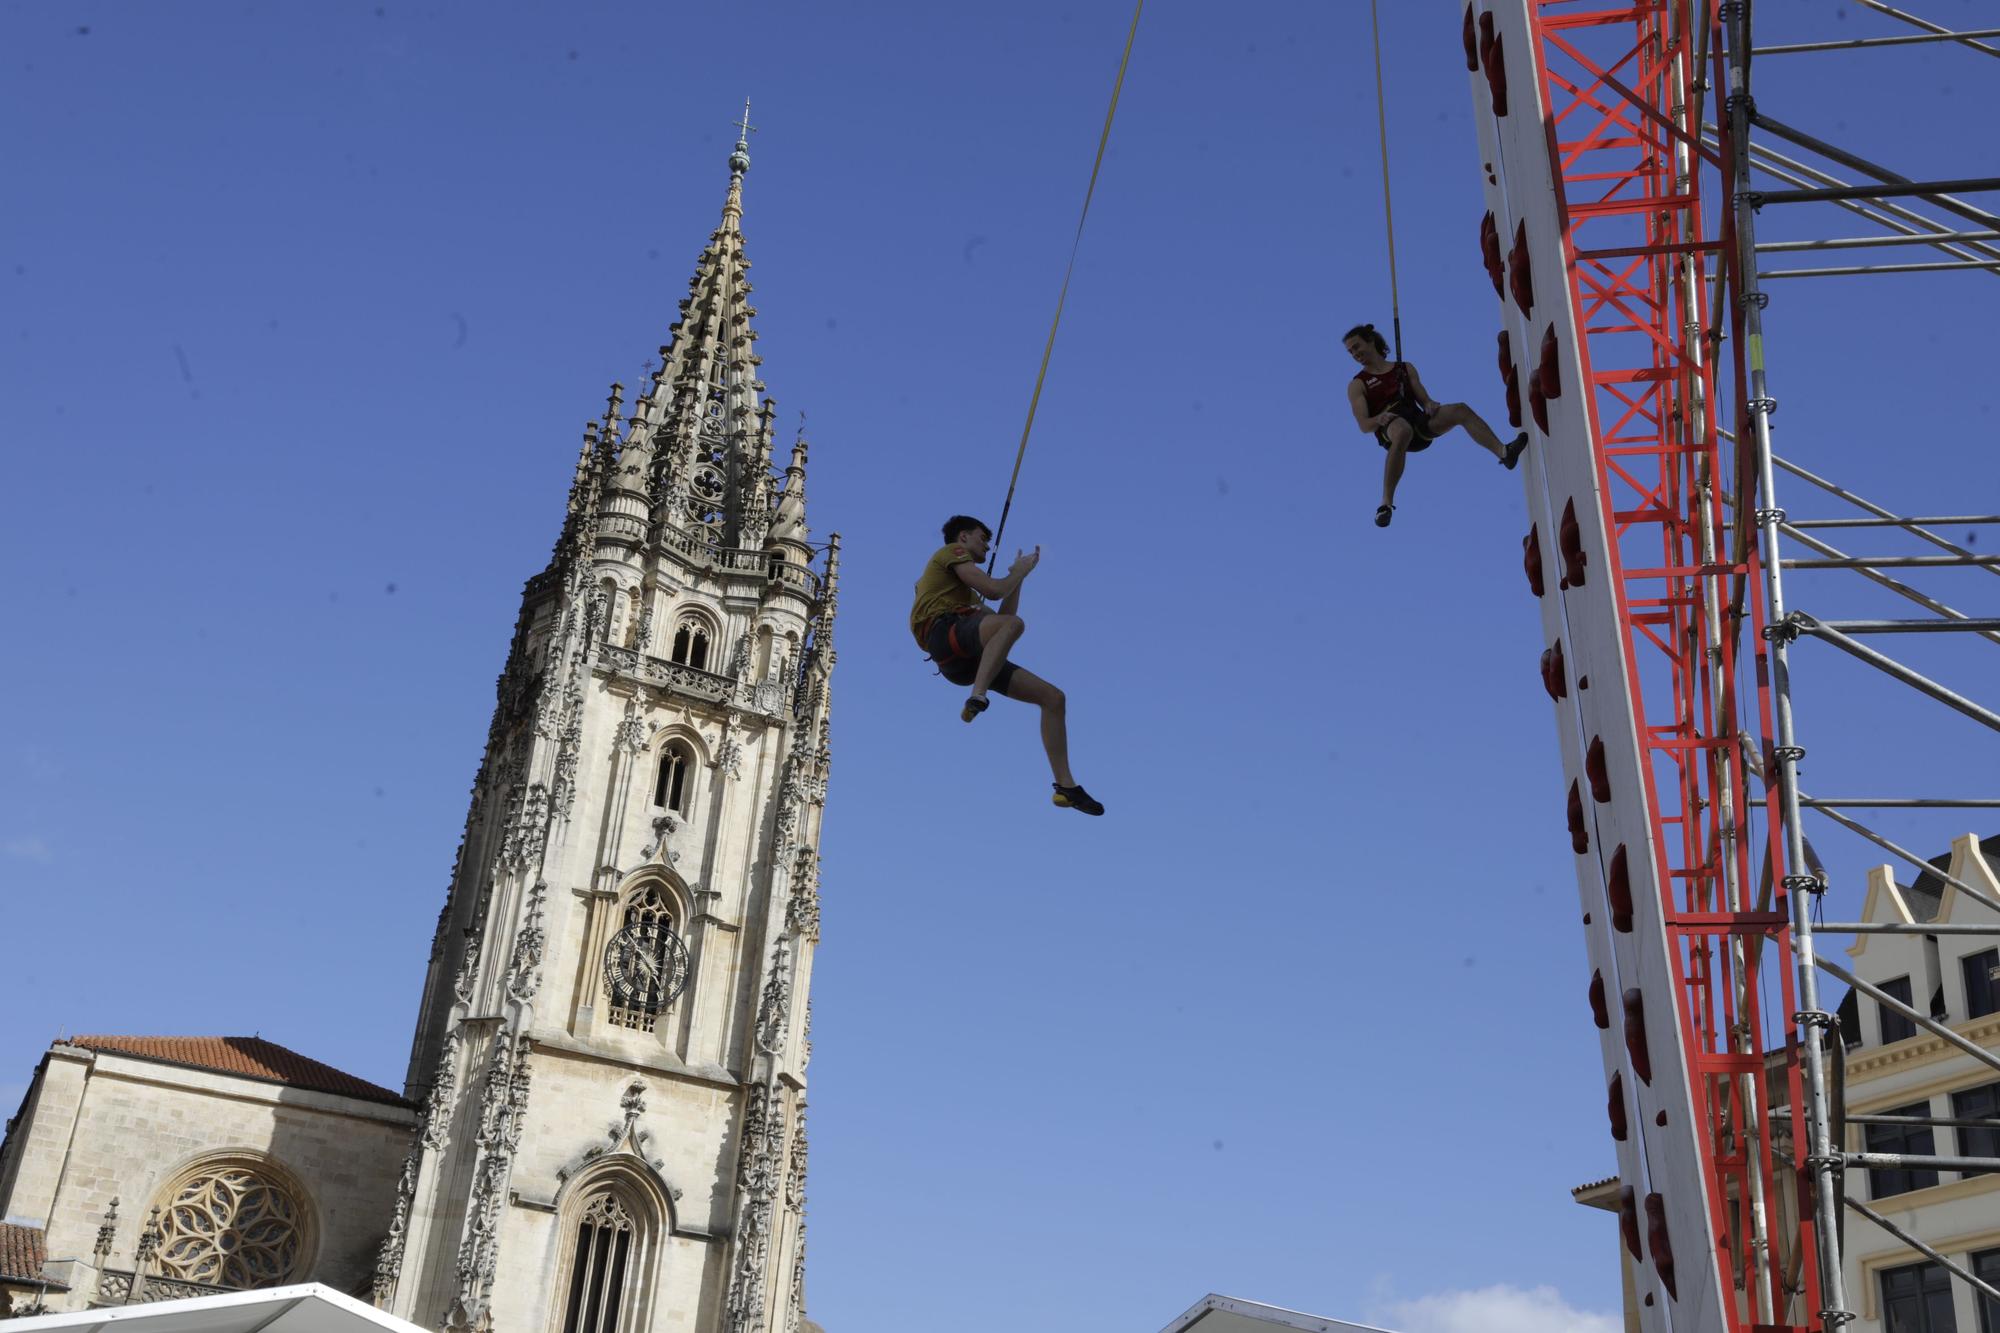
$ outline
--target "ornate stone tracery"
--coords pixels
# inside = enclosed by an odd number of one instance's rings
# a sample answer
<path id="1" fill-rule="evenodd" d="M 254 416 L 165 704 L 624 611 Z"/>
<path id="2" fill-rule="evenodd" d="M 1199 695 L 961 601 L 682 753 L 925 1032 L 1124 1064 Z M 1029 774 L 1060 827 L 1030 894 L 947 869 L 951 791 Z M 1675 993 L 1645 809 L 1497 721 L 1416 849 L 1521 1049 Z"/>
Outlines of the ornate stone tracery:
<path id="1" fill-rule="evenodd" d="M 299 1191 L 267 1166 L 250 1158 L 235 1158 L 203 1165 L 185 1174 L 164 1194 L 155 1259 L 162 1274 L 171 1279 L 239 1289 L 279 1286 L 297 1274 L 309 1259 L 310 1210 Z"/>

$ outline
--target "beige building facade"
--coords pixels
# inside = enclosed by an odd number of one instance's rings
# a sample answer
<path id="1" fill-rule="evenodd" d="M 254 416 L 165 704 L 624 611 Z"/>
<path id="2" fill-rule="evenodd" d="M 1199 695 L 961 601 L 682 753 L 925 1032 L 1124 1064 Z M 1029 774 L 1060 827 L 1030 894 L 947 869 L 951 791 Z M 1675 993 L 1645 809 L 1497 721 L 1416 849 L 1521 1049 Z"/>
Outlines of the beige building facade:
<path id="1" fill-rule="evenodd" d="M 1870 871 L 1860 923 L 1961 929 L 1857 934 L 1848 950 L 1847 970 L 2000 1060 L 2000 932 L 2000 912 L 1979 898 L 2000 902 L 2000 838 L 1966 834 L 1905 885 L 1887 864 Z M 1977 1058 L 1870 995 L 1851 988 L 1837 1011 L 1844 1062 L 1836 1089 L 1843 1109 L 1846 1151 L 1934 1158 L 2000 1159 L 2000 1068 Z M 1844 1210 L 1843 1267 L 1853 1333 L 2000 1333 L 2000 1299 L 1985 1295 L 1922 1252 L 1851 1208 Z M 1846 1194 L 1973 1276 L 2000 1290 L 2000 1173 L 1915 1166 L 1880 1169 L 1852 1166 L 1844 1172 Z M 1619 1181 L 1614 1177 L 1572 1191 L 1578 1202 L 1616 1212 Z M 1620 1243 L 1627 1329 L 1639 1327 L 1632 1258 Z M 1772 1057 L 1775 1126 L 1782 1132 L 1786 1095 L 1782 1053 Z M 1781 1188 L 1781 1207 L 1796 1217 L 1795 1193 Z"/>
<path id="2" fill-rule="evenodd" d="M 1997 1122 L 1993 1126 L 1848 1123 L 1846 1149 L 1920 1156 L 2000 1158 L 2000 1072 L 1867 996 L 1851 991 L 1839 1014 L 1847 1047 L 1845 1108 L 1849 1116 L 1875 1115 Z M 2000 1055 L 2000 934 L 1862 934 L 1848 950 L 1853 975 L 1907 1002 L 1980 1048 Z M 1843 1256 L 1850 1302 L 1857 1312 L 1856 1333 L 2000 1333 L 2000 1303 L 1951 1278 L 1942 1267 L 1862 1216 L 1849 1215 Z M 1848 1170 L 1847 1193 L 1975 1275 L 2000 1288 L 2000 1175 L 1928 1169 Z M 1955 880 L 2000 901 L 2000 836 L 1982 841 L 1968 833 L 1911 884 L 1899 884 L 1888 865 L 1871 872 L 1862 921 L 2000 926 L 2000 914 L 1949 882 Z"/>
<path id="3" fill-rule="evenodd" d="M 551 563 L 527 584 L 421 995 L 404 1089 L 375 1089 L 273 1046 L 259 1072 L 230 1071 L 225 1039 L 95 1039 L 52 1046 L 0 1153 L 0 1212 L 45 1244 L 55 1309 L 197 1290 L 316 1280 L 429 1329 L 571 1333 L 794 1333 L 804 1321 L 808 997 L 819 933 L 818 844 L 828 778 L 839 538 L 813 543 L 806 521 L 807 441 L 796 439 L 779 469 L 773 404 L 764 391 L 741 223 L 748 145 L 736 144 L 724 204 L 655 372 L 627 410 L 621 385 L 586 432 Z M 203 1225 L 216 1235 L 197 1277 L 164 1267 L 199 1248 L 179 1233 Z M 249 1245 L 257 1262 L 224 1260 Z"/>

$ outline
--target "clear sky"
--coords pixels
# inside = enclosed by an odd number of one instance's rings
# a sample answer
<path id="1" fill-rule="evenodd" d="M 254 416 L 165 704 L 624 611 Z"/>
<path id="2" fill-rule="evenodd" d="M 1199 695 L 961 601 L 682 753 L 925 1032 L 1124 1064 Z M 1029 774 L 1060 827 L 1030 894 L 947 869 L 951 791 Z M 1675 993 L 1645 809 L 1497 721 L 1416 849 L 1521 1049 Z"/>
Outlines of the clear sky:
<path id="1" fill-rule="evenodd" d="M 812 527 L 847 539 L 812 1084 L 811 1311 L 835 1333 L 1008 1329 L 1154 1329 L 1209 1289 L 1409 1329 L 1599 1329 L 1618 1300 L 1615 1222 L 1570 1202 L 1569 1187 L 1611 1173 L 1536 612 L 1520 575 L 1521 485 L 1457 437 L 1413 461 L 1394 528 L 1371 527 L 1381 454 L 1347 417 L 1342 328 L 1388 317 L 1367 8 L 1356 2 L 1149 5 L 1006 543 L 1042 544 L 1019 658 L 1070 691 L 1078 774 L 1112 811 L 1096 822 L 1052 810 L 1030 720 L 1006 702 L 968 730 L 903 629 L 910 585 L 945 513 L 998 511 L 1129 11 L 1123 3 L 666 5 L 87 3 L 1 7 L 0 551 L 11 596 L 0 764 L 0 1100 L 10 1108 L 58 1032 L 253 1033 L 394 1086 L 522 581 L 547 559 L 581 431 L 613 379 L 638 384 L 721 205 L 734 118 L 754 99 L 746 220 L 767 378 L 786 425 L 809 414 Z M 1993 277 L 1958 274 L 1783 284 L 1770 309 L 1780 448 L 1884 501 L 1931 513 L 1994 509 Z M 1454 5 L 1385 4 L 1405 345 L 1435 393 L 1500 417 L 1493 296 L 1477 261 L 1478 163 Z M 1995 66 L 1977 52 L 1931 47 L 1761 63 L 1760 106 L 1920 178 L 1994 174 Z M 1991 782 L 1993 746 L 1922 709 L 1874 699 L 1859 668 L 1801 649 L 1800 723 L 1821 791 L 1924 795 Z M 1906 31 L 1860 7 L 1760 4 L 1765 41 Z M 1856 234 L 1864 225 L 1827 207 L 1769 219 L 1773 235 Z M 1991 645 L 1927 645 L 1945 679 L 1975 689 Z M 1842 912 L 1875 859 L 1827 839 Z M 1972 0 L 1927 0 L 1925 14 L 1978 27 Z M 1934 851 L 1964 819 L 1894 830 Z M 1993 614 L 1982 574 L 1949 594 Z"/>

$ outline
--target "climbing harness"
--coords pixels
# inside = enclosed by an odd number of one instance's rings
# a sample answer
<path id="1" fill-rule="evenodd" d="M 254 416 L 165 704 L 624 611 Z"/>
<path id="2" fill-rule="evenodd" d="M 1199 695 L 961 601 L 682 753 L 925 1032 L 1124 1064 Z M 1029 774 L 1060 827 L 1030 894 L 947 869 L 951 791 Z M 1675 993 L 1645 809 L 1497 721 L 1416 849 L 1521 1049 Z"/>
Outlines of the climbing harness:
<path id="1" fill-rule="evenodd" d="M 1392 307 L 1393 359 L 1401 363 L 1400 312 L 1396 268 L 1393 217 L 1390 189 L 1389 151 L 1386 130 L 1386 109 L 1380 47 L 1379 16 L 1376 0 L 1371 0 L 1371 21 L 1373 41 L 1375 80 L 1377 85 L 1378 122 L 1383 170 L 1383 188 Z"/>
<path id="2" fill-rule="evenodd" d="M 988 573 L 995 567 L 1005 526 L 1014 496 L 1067 295 L 1081 239 L 1100 171 L 1139 24 L 1144 0 L 1136 0 L 1130 28 L 1112 92 L 1056 308 L 1035 383 L 1006 496 L 992 543 Z"/>

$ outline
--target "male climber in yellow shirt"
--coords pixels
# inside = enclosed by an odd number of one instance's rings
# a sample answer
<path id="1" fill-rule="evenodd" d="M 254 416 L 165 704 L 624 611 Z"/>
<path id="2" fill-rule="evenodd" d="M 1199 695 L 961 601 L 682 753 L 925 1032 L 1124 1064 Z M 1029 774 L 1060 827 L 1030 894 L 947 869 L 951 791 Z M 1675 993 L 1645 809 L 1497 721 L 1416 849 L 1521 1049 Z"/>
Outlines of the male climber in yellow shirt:
<path id="1" fill-rule="evenodd" d="M 1105 808 L 1076 783 L 1067 760 L 1066 697 L 1061 689 L 1008 660 L 1008 652 L 1026 628 L 1018 612 L 1021 585 L 1040 560 L 1039 546 L 1032 555 L 1018 553 L 1007 574 L 997 579 L 981 569 L 992 535 L 983 522 L 958 514 L 943 524 L 944 545 L 929 558 L 917 583 L 911 621 L 913 635 L 947 680 L 971 688 L 960 715 L 968 723 L 988 709 L 988 690 L 1040 707 L 1042 740 L 1054 775 L 1053 804 L 1100 816 Z M 987 609 L 985 598 L 1000 601 L 998 612 Z"/>

